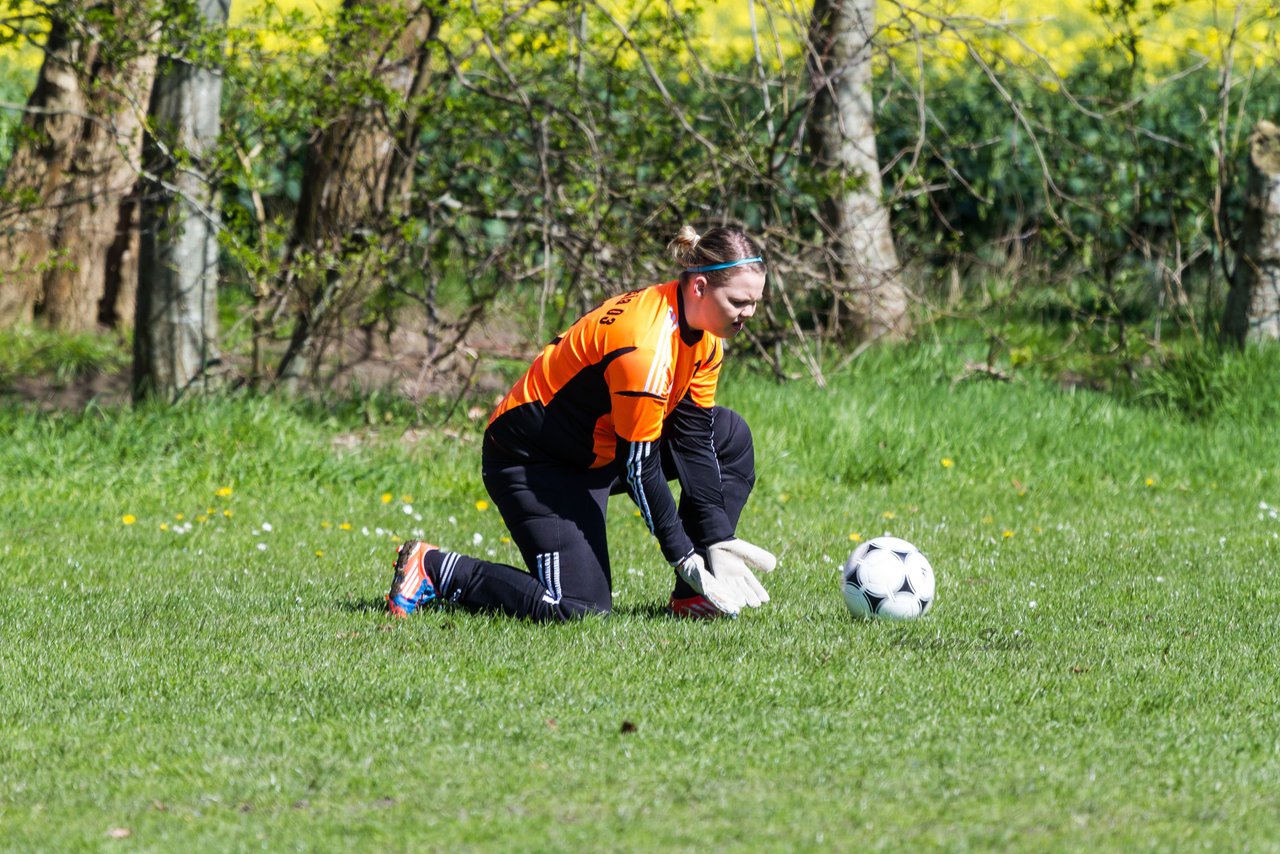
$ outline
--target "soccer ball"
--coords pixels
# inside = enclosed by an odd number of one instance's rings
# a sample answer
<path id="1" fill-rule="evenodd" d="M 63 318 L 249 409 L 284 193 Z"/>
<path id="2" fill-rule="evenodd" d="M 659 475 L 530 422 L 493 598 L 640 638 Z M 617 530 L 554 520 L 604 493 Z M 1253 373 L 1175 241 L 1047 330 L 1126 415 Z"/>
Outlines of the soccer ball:
<path id="1" fill-rule="evenodd" d="M 886 536 L 872 539 L 862 544 L 852 553 L 842 569 L 842 594 L 845 602 L 853 616 L 864 619 L 910 620 L 923 615 L 931 607 L 935 593 L 935 580 L 931 564 L 914 545 L 902 539 Z"/>

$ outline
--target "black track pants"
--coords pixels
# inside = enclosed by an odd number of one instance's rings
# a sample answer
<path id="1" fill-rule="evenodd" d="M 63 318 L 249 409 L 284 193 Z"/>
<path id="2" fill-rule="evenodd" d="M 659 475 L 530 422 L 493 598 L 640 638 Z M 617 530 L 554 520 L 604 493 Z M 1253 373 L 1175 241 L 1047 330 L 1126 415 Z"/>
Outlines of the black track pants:
<path id="1" fill-rule="evenodd" d="M 571 619 L 612 610 L 612 589 L 606 530 L 606 508 L 609 496 L 624 490 L 615 479 L 613 466 L 592 470 L 575 469 L 558 462 L 515 460 L 487 440 L 482 455 L 482 478 L 529 570 L 444 551 L 430 553 L 429 570 L 443 599 L 473 610 L 492 610 L 541 621 Z M 713 432 L 725 506 L 730 523 L 736 526 L 755 481 L 753 443 L 748 425 L 735 411 L 716 407 Z M 682 498 L 678 509 L 687 533 L 701 551 L 709 545 L 692 509 Z M 669 480 L 675 479 L 675 466 L 663 442 L 663 470 Z M 677 577 L 676 597 L 693 596 L 693 591 Z"/>

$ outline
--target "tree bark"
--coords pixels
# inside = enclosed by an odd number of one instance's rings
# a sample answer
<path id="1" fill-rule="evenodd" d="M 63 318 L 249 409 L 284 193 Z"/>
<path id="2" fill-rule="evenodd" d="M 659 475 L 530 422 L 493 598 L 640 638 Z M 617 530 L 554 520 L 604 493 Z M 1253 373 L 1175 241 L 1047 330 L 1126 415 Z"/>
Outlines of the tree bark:
<path id="1" fill-rule="evenodd" d="M 216 237 L 219 224 L 213 185 L 201 169 L 205 168 L 219 135 L 222 82 L 221 72 L 180 57 L 166 57 L 160 62 L 149 105 L 150 131 L 145 138 L 143 162 L 146 170 L 146 189 L 141 204 L 141 233 L 133 379 L 134 400 L 154 396 L 173 401 L 208 384 L 208 369 L 216 363 L 218 250 Z M 219 27 L 226 24 L 229 0 L 199 0 L 195 3 L 202 26 Z"/>
<path id="2" fill-rule="evenodd" d="M 16 147 L 6 171 L 3 198 L 5 206 L 0 226 L 0 273 L 4 274 L 0 292 L 0 327 L 32 322 L 36 303 L 43 297 L 44 270 L 57 260 L 53 240 L 61 185 L 87 109 L 86 98 L 76 69 L 82 67 L 85 46 L 65 21 L 54 20 L 46 42 L 45 55 L 37 83 L 29 100 Z"/>
<path id="3" fill-rule="evenodd" d="M 1221 328 L 1222 340 L 1242 348 L 1248 340 L 1280 340 L 1280 126 L 1260 120 L 1250 138 L 1250 152 L 1246 190 L 1246 204 L 1232 280 Z"/>
<path id="4" fill-rule="evenodd" d="M 874 30 L 874 0 L 815 0 L 810 27 L 807 66 L 813 94 L 813 108 L 807 133 L 812 168 L 830 179 L 836 188 L 822 206 L 821 217 L 828 259 L 837 285 L 837 305 L 843 301 L 852 311 L 855 338 L 868 340 L 900 338 L 910 333 L 907 292 L 902 282 L 887 211 L 882 199 L 882 184 L 876 149 L 872 93 L 872 46 Z"/>
<path id="5" fill-rule="evenodd" d="M 276 374 L 285 385 L 295 385 L 311 358 L 317 334 L 341 305 L 354 300 L 362 289 L 361 277 L 342 263 L 362 251 L 379 245 L 387 222 L 406 211 L 422 118 L 416 102 L 429 77 L 429 43 L 440 26 L 437 17 L 415 0 L 343 0 L 342 18 L 350 27 L 342 45 L 334 49 L 342 64 L 355 64 L 392 96 L 393 104 L 371 99 L 348 105 L 336 119 L 317 132 L 307 149 L 301 195 L 289 248 L 291 274 L 299 299 L 292 338 Z M 403 13 L 388 19 L 387 10 Z"/>
<path id="6" fill-rule="evenodd" d="M 137 181 L 142 137 L 141 108 L 154 76 L 155 60 L 147 30 L 149 1 L 112 3 L 112 29 L 104 34 L 80 22 L 54 20 L 45 48 L 45 58 L 24 119 L 24 130 L 5 176 L 3 199 L 11 200 L 0 215 L 0 267 L 5 283 L 0 290 L 0 326 L 29 322 L 38 317 L 51 328 L 71 332 L 91 331 L 101 322 L 119 326 L 131 324 L 135 275 L 128 263 L 113 263 L 113 254 L 126 262 L 137 255 L 112 250 L 136 241 L 136 223 L 129 218 L 129 198 Z"/>

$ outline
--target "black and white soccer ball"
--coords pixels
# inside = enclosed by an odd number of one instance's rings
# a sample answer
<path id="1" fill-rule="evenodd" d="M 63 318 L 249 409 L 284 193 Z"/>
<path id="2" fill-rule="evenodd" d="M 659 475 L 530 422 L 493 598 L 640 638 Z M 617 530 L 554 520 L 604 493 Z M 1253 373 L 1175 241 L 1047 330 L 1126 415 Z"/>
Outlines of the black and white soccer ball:
<path id="1" fill-rule="evenodd" d="M 853 616 L 863 619 L 911 620 L 929 611 L 935 596 L 935 577 L 930 563 L 916 546 L 900 538 L 884 536 L 872 539 L 860 545 L 850 556 L 842 568 L 842 591 L 844 600 Z"/>

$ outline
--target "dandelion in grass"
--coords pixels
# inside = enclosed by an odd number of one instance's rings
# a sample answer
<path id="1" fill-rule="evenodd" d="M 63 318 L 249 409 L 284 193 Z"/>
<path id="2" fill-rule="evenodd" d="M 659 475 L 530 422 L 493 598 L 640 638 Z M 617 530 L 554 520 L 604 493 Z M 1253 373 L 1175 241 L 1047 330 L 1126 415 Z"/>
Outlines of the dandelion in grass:
<path id="1" fill-rule="evenodd" d="M 882 513 L 882 518 L 886 520 L 891 520 L 897 517 L 894 511 L 889 510 Z"/>
<path id="2" fill-rule="evenodd" d="M 952 468 L 955 464 L 953 459 L 948 457 L 943 457 L 940 461 L 941 467 L 948 469 Z"/>
<path id="3" fill-rule="evenodd" d="M 388 504 L 392 502 L 394 497 L 392 493 L 386 492 L 381 495 L 380 499 L 383 504 Z"/>
<path id="4" fill-rule="evenodd" d="M 348 522 L 343 522 L 338 526 L 340 530 L 347 531 L 352 530 L 353 526 Z"/>
<path id="5" fill-rule="evenodd" d="M 225 486 L 216 490 L 215 495 L 218 497 L 230 497 L 233 493 L 233 488 L 230 486 Z"/>
<path id="6" fill-rule="evenodd" d="M 230 519 L 233 515 L 233 511 L 230 509 L 226 509 L 222 511 L 222 515 L 226 518 Z"/>
<path id="7" fill-rule="evenodd" d="M 323 558 L 324 554 L 323 550 L 316 550 L 314 553 L 315 557 L 319 558 Z"/>
<path id="8" fill-rule="evenodd" d="M 159 531 L 166 532 L 170 530 L 169 525 L 162 521 L 159 525 Z"/>
<path id="9" fill-rule="evenodd" d="M 327 520 L 322 520 L 320 524 L 321 528 L 326 530 L 332 528 L 333 524 Z"/>
<path id="10" fill-rule="evenodd" d="M 184 520 L 186 516 L 180 512 L 174 515 L 175 520 L 180 522 Z"/>
<path id="11" fill-rule="evenodd" d="M 483 512 L 489 509 L 490 503 L 482 499 L 475 502 L 475 507 L 477 511 Z"/>
<path id="12" fill-rule="evenodd" d="M 1007 539 L 1011 539 L 1014 535 L 1014 531 L 1008 529 L 1002 530 L 1002 538 Z"/>
<path id="13" fill-rule="evenodd" d="M 852 532 L 848 534 L 848 539 L 852 542 L 856 543 L 860 543 L 863 539 L 861 535 L 857 532 Z"/>
<path id="14" fill-rule="evenodd" d="M 136 516 L 132 514 L 125 514 L 121 516 L 121 521 L 124 525 L 129 526 L 135 524 L 137 520 Z"/>
<path id="15" fill-rule="evenodd" d="M 1155 485 L 1155 479 L 1152 477 L 1147 477 L 1144 482 L 1146 487 L 1150 488 Z"/>

